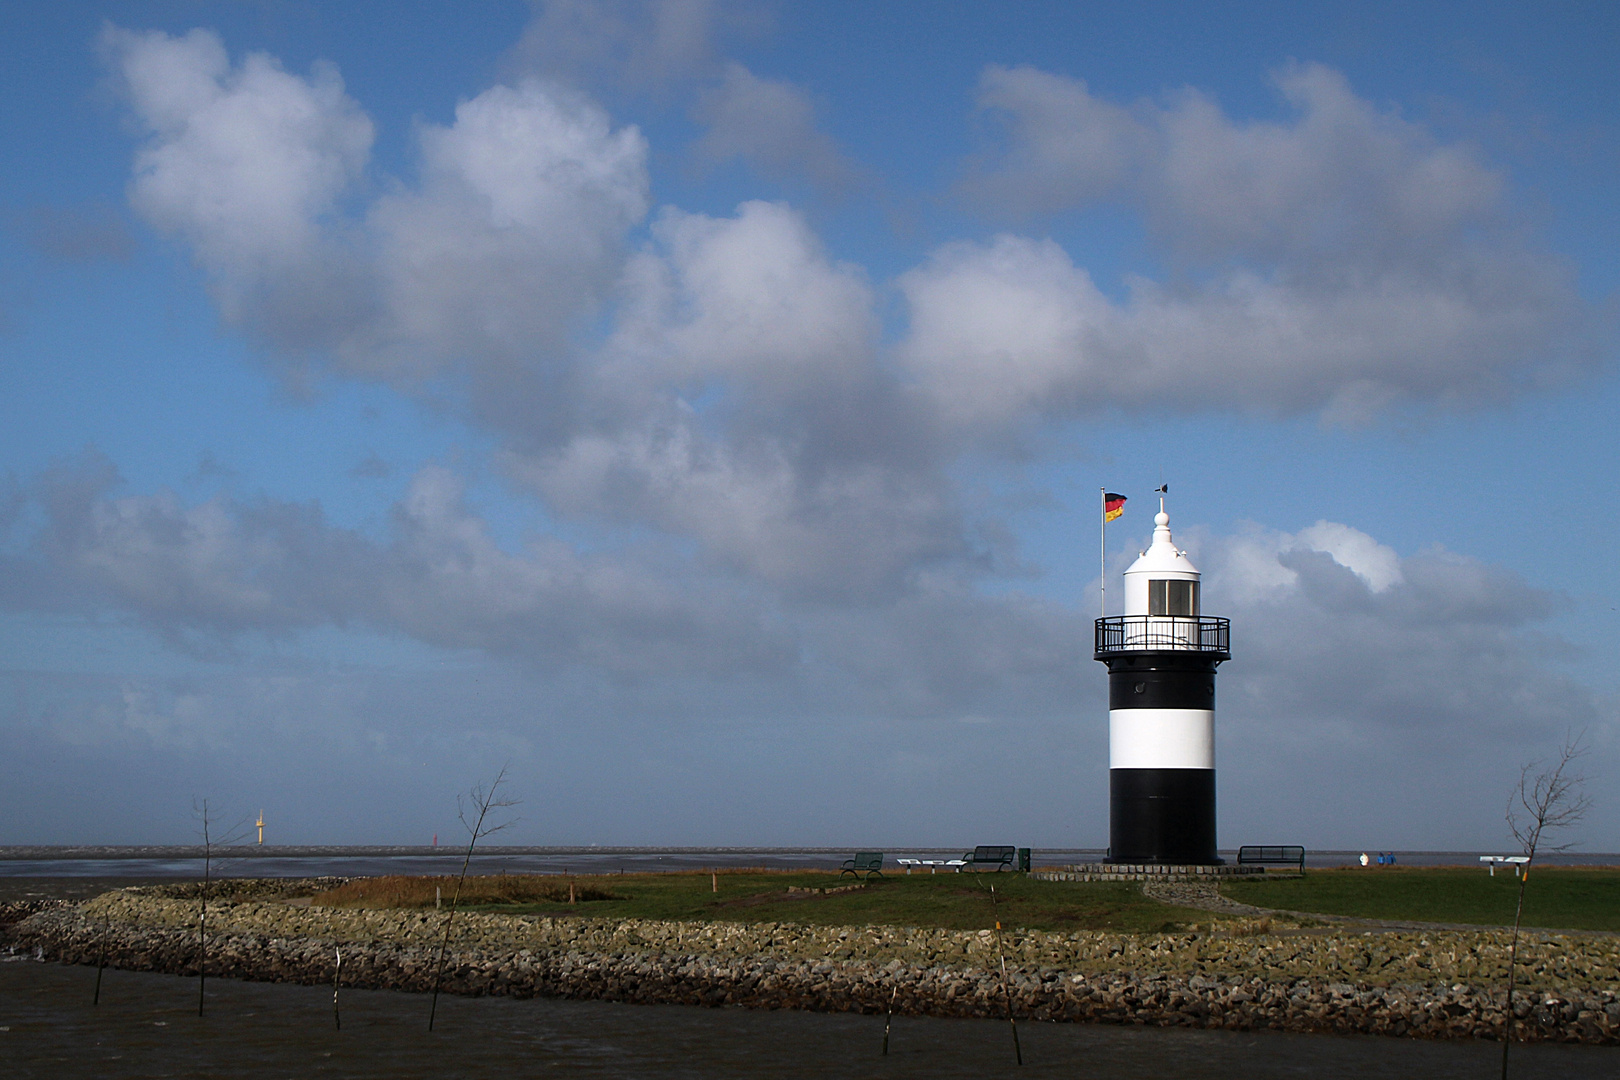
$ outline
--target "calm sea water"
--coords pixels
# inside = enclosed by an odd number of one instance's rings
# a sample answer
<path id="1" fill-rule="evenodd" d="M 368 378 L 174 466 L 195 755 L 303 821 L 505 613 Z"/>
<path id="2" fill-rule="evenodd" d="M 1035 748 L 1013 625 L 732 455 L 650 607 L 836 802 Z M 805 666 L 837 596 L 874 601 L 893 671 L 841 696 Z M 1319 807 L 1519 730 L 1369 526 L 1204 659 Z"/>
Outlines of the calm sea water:
<path id="1" fill-rule="evenodd" d="M 619 849 L 555 851 L 505 850 L 493 845 L 472 857 L 473 873 L 637 873 L 735 867 L 835 870 L 853 853 L 842 849 L 720 849 L 642 850 Z M 382 849 L 322 849 L 319 854 L 286 847 L 255 851 L 250 847 L 214 857 L 211 869 L 216 876 L 242 877 L 365 876 L 392 874 L 452 874 L 461 871 L 462 855 L 449 848 L 429 854 L 418 848 L 408 854 L 384 853 Z M 173 879 L 202 878 L 202 857 L 138 855 L 139 849 L 95 848 L 106 857 L 86 857 L 86 848 L 71 857 L 36 856 L 49 849 L 0 847 L 0 880 L 16 878 Z M 1476 852 L 1397 852 L 1397 866 L 1480 866 Z M 1036 850 L 1032 855 L 1035 866 L 1097 861 L 1105 856 L 1099 849 Z M 1620 865 L 1620 855 L 1609 853 L 1562 853 L 1537 859 L 1545 865 Z M 961 849 L 907 849 L 887 852 L 886 873 L 903 873 L 893 859 L 904 856 L 941 860 L 961 856 Z M 1314 851 L 1307 854 L 1309 867 L 1351 866 L 1361 853 L 1352 851 Z M 1237 853 L 1226 852 L 1230 862 Z"/>
<path id="2" fill-rule="evenodd" d="M 343 990 L 341 1031 L 335 1030 L 330 989 L 209 980 L 205 1017 L 198 1018 L 196 979 L 107 970 L 99 1006 L 91 1006 L 95 969 L 14 960 L 0 964 L 0 1075 L 10 1078 L 253 1078 L 351 1077 L 424 1078 L 566 1076 L 617 1078 L 878 1077 L 979 1080 L 985 1077 L 1181 1078 L 1477 1078 L 1494 1075 L 1500 1049 L 1492 1044 L 1025 1023 L 1018 1026 L 1026 1064 L 1017 1068 L 1006 1022 L 896 1017 L 888 1057 L 881 1056 L 883 1017 L 536 1000 L 441 998 L 435 1032 L 426 1032 L 427 996 L 373 991 Z M 1620 1050 L 1530 1045 L 1514 1049 L 1514 1076 L 1571 1079 L 1620 1076 Z"/>

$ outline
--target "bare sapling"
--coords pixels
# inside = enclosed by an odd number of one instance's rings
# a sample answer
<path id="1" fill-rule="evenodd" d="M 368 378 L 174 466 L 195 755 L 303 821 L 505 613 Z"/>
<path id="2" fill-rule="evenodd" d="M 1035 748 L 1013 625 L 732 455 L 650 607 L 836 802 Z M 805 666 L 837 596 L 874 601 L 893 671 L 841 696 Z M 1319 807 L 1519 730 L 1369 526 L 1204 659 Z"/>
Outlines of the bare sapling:
<path id="1" fill-rule="evenodd" d="M 1527 881 L 1538 852 L 1563 852 L 1573 846 L 1573 842 L 1547 843 L 1548 834 L 1572 827 L 1580 822 L 1590 808 L 1591 800 L 1583 791 L 1586 778 L 1575 771 L 1573 765 L 1586 751 L 1583 734 L 1566 738 L 1554 763 L 1537 760 L 1523 766 L 1518 784 L 1509 798 L 1506 814 L 1508 826 L 1526 859 L 1521 868 L 1506 983 L 1501 1069 L 1502 1080 L 1507 1080 L 1509 1052 L 1516 1024 L 1513 1001 L 1517 955 Z"/>
<path id="2" fill-rule="evenodd" d="M 504 782 L 507 767 L 503 766 L 492 782 L 486 785 L 480 782 L 465 796 L 457 795 L 458 815 L 469 836 L 464 862 L 449 907 L 435 969 L 428 1031 L 433 1030 L 446 953 L 454 917 L 476 844 L 483 838 L 516 824 L 516 817 L 508 817 L 496 824 L 489 816 L 493 810 L 499 817 L 501 812 L 518 805 L 518 800 L 499 796 L 499 790 Z"/>
<path id="3" fill-rule="evenodd" d="M 227 831 L 225 835 L 219 835 L 206 798 L 193 802 L 194 817 L 199 821 L 204 853 L 204 871 L 199 912 L 198 953 L 199 992 L 198 1003 L 198 1017 L 204 1016 L 207 948 L 206 923 L 211 884 L 211 874 L 213 854 L 215 846 L 228 846 L 239 842 L 245 835 L 245 818 Z"/>

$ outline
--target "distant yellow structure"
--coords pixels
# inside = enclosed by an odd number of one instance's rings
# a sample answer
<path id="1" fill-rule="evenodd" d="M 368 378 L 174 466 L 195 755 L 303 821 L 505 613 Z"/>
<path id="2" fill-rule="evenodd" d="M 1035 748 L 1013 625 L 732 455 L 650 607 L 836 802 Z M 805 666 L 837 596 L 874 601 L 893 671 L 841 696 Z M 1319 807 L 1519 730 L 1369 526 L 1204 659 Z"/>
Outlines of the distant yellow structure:
<path id="1" fill-rule="evenodd" d="M 257 833 L 257 841 L 259 845 L 263 844 L 264 819 L 262 808 L 256 821 Z"/>

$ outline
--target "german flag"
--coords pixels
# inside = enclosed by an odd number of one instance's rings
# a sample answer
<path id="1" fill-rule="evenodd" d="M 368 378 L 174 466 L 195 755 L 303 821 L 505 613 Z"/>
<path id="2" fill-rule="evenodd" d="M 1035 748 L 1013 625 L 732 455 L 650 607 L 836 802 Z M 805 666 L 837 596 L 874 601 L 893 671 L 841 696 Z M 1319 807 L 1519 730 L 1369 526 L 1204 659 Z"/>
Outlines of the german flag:
<path id="1" fill-rule="evenodd" d="M 1125 496 L 1114 493 L 1104 493 L 1104 521 L 1110 522 L 1120 517 L 1123 513 L 1124 506 L 1127 500 Z"/>

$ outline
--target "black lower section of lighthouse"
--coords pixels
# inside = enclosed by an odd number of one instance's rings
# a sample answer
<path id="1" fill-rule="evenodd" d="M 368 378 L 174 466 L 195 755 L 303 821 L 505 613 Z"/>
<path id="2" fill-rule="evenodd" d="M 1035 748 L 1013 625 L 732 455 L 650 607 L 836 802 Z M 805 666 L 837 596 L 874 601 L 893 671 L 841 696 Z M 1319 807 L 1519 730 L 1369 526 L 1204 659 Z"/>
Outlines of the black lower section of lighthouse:
<path id="1" fill-rule="evenodd" d="M 1110 769 L 1110 861 L 1118 863 L 1185 864 L 1212 864 L 1219 861 L 1216 852 L 1216 800 L 1214 769 Z"/>

